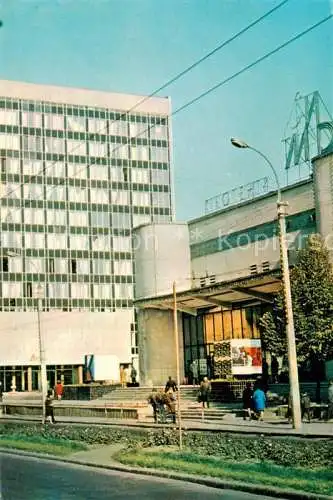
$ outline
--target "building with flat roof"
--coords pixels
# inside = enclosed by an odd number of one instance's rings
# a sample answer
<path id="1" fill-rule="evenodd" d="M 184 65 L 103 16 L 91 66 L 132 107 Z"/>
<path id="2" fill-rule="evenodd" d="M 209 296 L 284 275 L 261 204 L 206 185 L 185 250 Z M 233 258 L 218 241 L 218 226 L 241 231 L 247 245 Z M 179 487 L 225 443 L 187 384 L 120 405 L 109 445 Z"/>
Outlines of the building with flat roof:
<path id="1" fill-rule="evenodd" d="M 241 199 L 231 204 L 232 192 L 224 193 L 224 206 L 184 224 L 179 223 L 146 225 L 135 230 L 136 240 L 141 243 L 135 249 L 135 262 L 141 273 L 137 274 L 135 304 L 138 308 L 138 338 L 141 378 L 144 383 L 163 384 L 169 375 L 176 376 L 176 358 L 174 332 L 172 284 L 176 283 L 181 377 L 193 382 L 207 375 L 212 378 L 251 377 L 261 373 L 262 364 L 259 319 L 265 311 L 272 309 L 275 295 L 281 287 L 280 252 L 277 217 L 277 192 L 268 188 L 266 193 L 254 192 L 254 183 L 238 188 Z M 282 200 L 288 203 L 286 223 L 289 261 L 292 266 L 295 261 L 296 250 L 303 247 L 309 235 L 319 233 L 324 238 L 333 262 L 333 130 L 332 126 L 332 149 L 313 159 L 313 174 L 307 179 L 282 188 Z M 249 189 L 251 193 L 250 199 L 244 199 Z"/>
<path id="2" fill-rule="evenodd" d="M 66 384 L 84 381 L 84 355 L 112 354 L 118 357 L 119 364 L 137 363 L 138 351 L 136 322 L 133 305 L 134 278 L 132 228 L 141 224 L 170 222 L 173 217 L 173 199 L 170 154 L 171 139 L 169 117 L 172 108 L 169 99 L 6 81 L 0 81 L 0 222 L 1 226 L 0 305 L 0 378 L 5 390 L 36 390 L 40 384 L 37 308 L 38 294 L 41 298 L 41 325 L 50 386 L 60 377 Z"/>

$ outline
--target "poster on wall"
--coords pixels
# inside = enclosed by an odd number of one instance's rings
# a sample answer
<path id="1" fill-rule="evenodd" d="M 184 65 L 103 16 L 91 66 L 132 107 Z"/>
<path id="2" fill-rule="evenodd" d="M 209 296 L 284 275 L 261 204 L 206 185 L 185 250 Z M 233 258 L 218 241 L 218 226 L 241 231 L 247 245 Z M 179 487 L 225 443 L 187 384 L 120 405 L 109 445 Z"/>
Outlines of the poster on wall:
<path id="1" fill-rule="evenodd" d="M 232 375 L 243 375 L 262 374 L 262 356 L 261 343 L 260 339 L 232 339 L 231 341 Z"/>

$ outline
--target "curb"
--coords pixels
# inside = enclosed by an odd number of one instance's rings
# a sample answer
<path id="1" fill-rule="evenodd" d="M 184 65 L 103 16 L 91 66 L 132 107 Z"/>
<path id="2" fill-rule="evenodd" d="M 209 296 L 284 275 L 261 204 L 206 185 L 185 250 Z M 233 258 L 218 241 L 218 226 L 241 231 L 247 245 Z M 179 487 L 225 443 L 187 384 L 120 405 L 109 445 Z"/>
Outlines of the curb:
<path id="1" fill-rule="evenodd" d="M 282 428 L 278 433 L 275 429 L 250 428 L 243 429 L 241 425 L 231 424 L 234 428 L 224 428 L 220 427 L 214 428 L 197 427 L 195 423 L 187 425 L 183 423 L 181 428 L 185 432 L 202 432 L 239 434 L 250 435 L 262 435 L 272 437 L 279 437 L 284 438 L 289 437 L 311 439 L 333 439 L 333 432 L 320 434 L 312 433 L 307 433 L 300 431 L 284 433 Z M 117 427 L 143 429 L 171 429 L 172 425 L 157 424 L 145 422 L 125 422 L 112 422 L 112 419 L 108 422 L 98 422 L 70 420 L 63 421 L 59 420 L 55 423 L 60 426 L 69 425 L 88 426 Z M 40 419 L 29 419 L 10 417 L 0 417 L 0 422 L 3 423 L 10 422 L 14 423 L 33 424 L 40 423 Z"/>
<path id="2" fill-rule="evenodd" d="M 109 470 L 134 474 L 183 481 L 218 489 L 228 489 L 260 495 L 266 495 L 277 498 L 284 498 L 290 500 L 329 500 L 333 497 L 300 491 L 277 488 L 234 481 L 223 480 L 215 478 L 191 475 L 183 473 L 169 472 L 161 470 L 127 466 L 117 463 L 109 465 L 94 463 L 83 460 L 60 457 L 52 455 L 5 448 L 0 448 L 0 453 L 21 456 L 37 458 L 46 460 L 83 466 L 104 470 Z"/>

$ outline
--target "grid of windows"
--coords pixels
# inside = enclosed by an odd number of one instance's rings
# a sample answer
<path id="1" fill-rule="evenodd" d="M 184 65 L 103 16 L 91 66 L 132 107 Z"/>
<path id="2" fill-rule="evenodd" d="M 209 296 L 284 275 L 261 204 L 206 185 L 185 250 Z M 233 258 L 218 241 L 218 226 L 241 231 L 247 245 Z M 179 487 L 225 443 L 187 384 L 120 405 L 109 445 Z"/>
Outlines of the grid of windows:
<path id="1" fill-rule="evenodd" d="M 132 307 L 134 279 L 131 229 L 138 224 L 171 221 L 171 206 L 168 117 L 142 113 L 122 114 L 112 109 L 65 105 L 50 102 L 30 101 L 0 97 L 0 222 L 1 226 L 0 311 L 30 310 L 36 307 L 38 283 L 43 287 L 43 309 L 107 311 Z"/>

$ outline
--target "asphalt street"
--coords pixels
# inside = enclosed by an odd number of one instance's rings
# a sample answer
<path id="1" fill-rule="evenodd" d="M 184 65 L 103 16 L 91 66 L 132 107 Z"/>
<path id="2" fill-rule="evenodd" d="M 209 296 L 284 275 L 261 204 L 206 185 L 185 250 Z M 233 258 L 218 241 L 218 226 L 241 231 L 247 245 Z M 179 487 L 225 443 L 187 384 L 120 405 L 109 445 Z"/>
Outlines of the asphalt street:
<path id="1" fill-rule="evenodd" d="M 1 500 L 65 500 L 69 499 L 92 500 L 126 500 L 130 499 L 159 500 L 173 500 L 177 499 L 206 500 L 218 498 L 226 500 L 269 500 L 269 497 L 254 495 L 237 491 L 223 490 L 193 484 L 180 481 L 162 479 L 112 471 L 98 470 L 83 466 L 79 466 L 29 457 L 16 456 L 5 453 L 0 455 L 1 465 Z"/>

